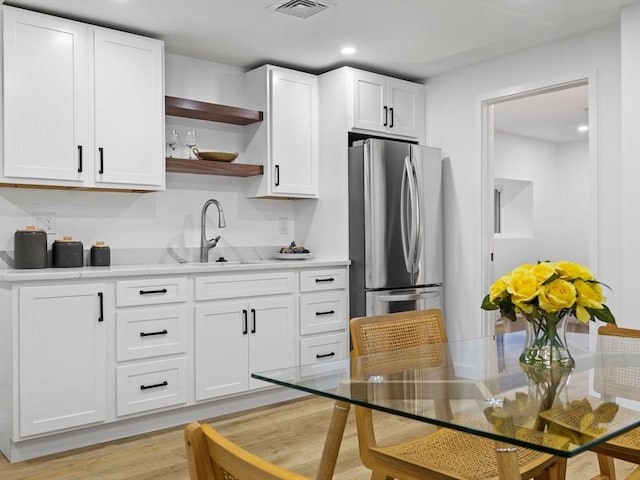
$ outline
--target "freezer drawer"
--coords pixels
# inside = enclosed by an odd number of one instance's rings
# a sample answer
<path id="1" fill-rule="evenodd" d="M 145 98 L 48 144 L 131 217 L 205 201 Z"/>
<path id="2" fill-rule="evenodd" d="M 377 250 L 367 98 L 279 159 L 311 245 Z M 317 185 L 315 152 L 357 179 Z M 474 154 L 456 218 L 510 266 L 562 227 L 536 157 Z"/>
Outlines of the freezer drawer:
<path id="1" fill-rule="evenodd" d="M 434 308 L 442 309 L 442 287 L 438 286 L 436 287 L 430 287 L 372 291 L 366 292 L 366 316 L 377 315 L 405 311 L 420 310 Z"/>

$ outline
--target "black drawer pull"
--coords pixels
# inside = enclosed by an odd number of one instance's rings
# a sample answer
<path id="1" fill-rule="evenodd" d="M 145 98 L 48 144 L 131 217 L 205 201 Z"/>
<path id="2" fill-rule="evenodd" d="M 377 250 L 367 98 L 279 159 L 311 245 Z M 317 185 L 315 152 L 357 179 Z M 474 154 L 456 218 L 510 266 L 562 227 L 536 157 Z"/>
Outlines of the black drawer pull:
<path id="1" fill-rule="evenodd" d="M 279 165 L 275 165 L 275 185 L 276 187 L 280 185 L 280 169 Z"/>
<path id="2" fill-rule="evenodd" d="M 256 311 L 255 309 L 251 309 L 252 320 L 252 324 L 251 333 L 254 334 L 256 333 Z"/>
<path id="3" fill-rule="evenodd" d="M 332 282 L 336 280 L 332 277 L 328 278 L 315 279 L 316 284 L 317 283 L 326 282 Z"/>
<path id="4" fill-rule="evenodd" d="M 98 292 L 97 294 L 99 298 L 99 313 L 98 322 L 103 322 L 104 316 L 104 309 L 103 294 L 102 292 Z"/>
<path id="5" fill-rule="evenodd" d="M 383 107 L 384 111 L 384 117 L 385 117 L 383 125 L 384 126 L 386 127 L 388 124 L 388 107 L 386 106 Z"/>
<path id="6" fill-rule="evenodd" d="M 162 383 L 150 385 L 142 385 L 140 386 L 140 390 L 144 390 L 166 386 L 168 385 L 168 382 L 167 381 L 163 381 Z"/>
<path id="7" fill-rule="evenodd" d="M 242 310 L 243 316 L 243 335 L 246 335 L 248 332 L 248 313 L 246 309 L 244 309 Z"/>
<path id="8" fill-rule="evenodd" d="M 165 288 L 157 290 L 140 290 L 139 293 L 140 295 L 153 294 L 163 294 L 167 293 L 167 289 Z"/>
<path id="9" fill-rule="evenodd" d="M 316 311 L 316 316 L 331 315 L 335 314 L 335 311 L 333 310 L 329 310 L 331 311 L 317 312 Z"/>
<path id="10" fill-rule="evenodd" d="M 389 127 L 392 128 L 394 127 L 394 111 L 393 107 L 390 107 L 389 109 L 391 116 L 391 121 Z"/>
<path id="11" fill-rule="evenodd" d="M 82 145 L 78 145 L 77 147 L 78 149 L 79 161 L 79 165 L 77 171 L 79 173 L 81 173 L 83 170 L 83 149 Z"/>
<path id="12" fill-rule="evenodd" d="M 99 147 L 99 157 L 100 163 L 99 172 L 97 172 L 101 175 L 104 174 L 104 151 L 103 147 Z"/>
<path id="13" fill-rule="evenodd" d="M 331 352 L 327 354 L 316 354 L 316 359 L 318 359 L 330 357 L 335 356 L 335 352 Z"/>
<path id="14" fill-rule="evenodd" d="M 144 337 L 158 335 L 165 335 L 169 332 L 165 329 L 164 330 L 155 332 L 140 332 L 140 337 Z"/>

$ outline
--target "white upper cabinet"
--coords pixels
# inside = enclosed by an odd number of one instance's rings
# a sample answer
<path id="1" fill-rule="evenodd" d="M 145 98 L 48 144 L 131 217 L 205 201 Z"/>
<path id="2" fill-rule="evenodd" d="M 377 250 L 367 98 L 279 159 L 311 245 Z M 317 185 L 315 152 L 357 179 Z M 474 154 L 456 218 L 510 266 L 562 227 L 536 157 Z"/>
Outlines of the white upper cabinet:
<path id="1" fill-rule="evenodd" d="M 353 106 L 352 129 L 357 130 L 364 130 L 416 138 L 420 136 L 421 116 L 424 116 L 424 89 L 423 85 L 364 71 L 352 69 L 353 97 Z"/>
<path id="2" fill-rule="evenodd" d="M 164 146 L 163 139 L 164 119 L 163 70 L 163 44 L 156 40 L 115 31 L 98 28 L 94 31 L 95 92 L 95 146 L 98 157 L 96 163 L 97 169 L 96 182 L 158 186 L 164 185 Z"/>
<path id="3" fill-rule="evenodd" d="M 4 148 L 3 177 L 20 177 L 42 181 L 49 180 L 65 180 L 67 185 L 81 186 L 84 180 L 86 166 L 83 160 L 89 143 L 88 76 L 87 27 L 79 23 L 4 7 L 3 12 L 4 88 Z"/>
<path id="4" fill-rule="evenodd" d="M 4 139 L 1 183 L 66 187 L 155 190 L 164 189 L 164 147 L 163 42 L 156 40 L 10 7 L 3 7 L 3 133 Z"/>
<path id="5" fill-rule="evenodd" d="M 250 107 L 265 112 L 265 122 L 245 127 L 245 157 L 248 163 L 264 164 L 264 176 L 248 179 L 247 188 L 247 197 L 269 197 L 314 198 L 318 196 L 318 166 L 319 158 L 318 135 L 318 81 L 317 76 L 282 68 L 266 65 L 245 74 L 245 96 Z"/>

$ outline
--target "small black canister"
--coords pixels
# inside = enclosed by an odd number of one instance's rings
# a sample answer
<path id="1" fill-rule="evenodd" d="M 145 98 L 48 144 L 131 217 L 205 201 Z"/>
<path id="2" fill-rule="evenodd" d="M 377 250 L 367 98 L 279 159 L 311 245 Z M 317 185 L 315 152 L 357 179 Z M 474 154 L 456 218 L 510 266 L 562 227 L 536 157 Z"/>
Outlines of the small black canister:
<path id="1" fill-rule="evenodd" d="M 90 252 L 90 265 L 95 266 L 110 266 L 110 248 L 103 241 L 99 241 L 91 247 Z"/>
<path id="2" fill-rule="evenodd" d="M 57 240 L 52 243 L 52 263 L 53 267 L 60 267 L 64 268 L 75 267 L 83 267 L 83 246 L 82 242 L 74 240 L 69 236 L 64 236 L 62 240 Z"/>
<path id="3" fill-rule="evenodd" d="M 16 269 L 24 269 L 47 268 L 47 234 L 42 230 L 36 229 L 36 226 L 28 226 L 23 230 L 17 230 L 14 235 L 14 265 Z"/>

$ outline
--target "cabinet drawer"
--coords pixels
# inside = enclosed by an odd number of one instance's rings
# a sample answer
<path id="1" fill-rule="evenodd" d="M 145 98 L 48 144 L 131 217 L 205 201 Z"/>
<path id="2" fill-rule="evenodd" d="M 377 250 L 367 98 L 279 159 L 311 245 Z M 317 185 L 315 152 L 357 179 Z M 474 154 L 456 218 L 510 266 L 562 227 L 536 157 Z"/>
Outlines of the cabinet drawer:
<path id="1" fill-rule="evenodd" d="M 116 341 L 117 361 L 123 361 L 143 358 L 182 353 L 187 351 L 189 321 L 186 307 L 159 307 L 150 309 L 120 311 L 116 313 Z"/>
<path id="2" fill-rule="evenodd" d="M 186 357 L 176 359 L 164 360 L 117 367 L 116 371 L 117 393 L 117 401 L 116 412 L 118 416 L 122 416 L 186 403 L 188 398 L 187 377 L 187 362 Z"/>
<path id="3" fill-rule="evenodd" d="M 183 302 L 186 300 L 186 278 L 146 278 L 138 280 L 125 280 L 116 282 L 116 304 L 118 307 Z"/>
<path id="4" fill-rule="evenodd" d="M 292 293 L 294 290 L 294 274 L 291 272 L 276 272 L 270 273 L 236 275 L 232 274 L 228 275 L 217 275 L 197 277 L 195 280 L 195 297 L 196 301 L 229 298 L 243 298 L 255 296 Z"/>
<path id="5" fill-rule="evenodd" d="M 347 344 L 347 333 L 340 333 L 342 334 L 325 335 L 309 338 L 304 338 L 300 340 L 300 357 L 302 365 L 309 365 L 347 358 L 348 349 Z"/>
<path id="6" fill-rule="evenodd" d="M 300 291 L 302 292 L 341 289 L 346 288 L 346 270 L 342 269 L 328 269 L 326 270 L 304 271 L 300 272 Z"/>
<path id="7" fill-rule="evenodd" d="M 301 295 L 300 302 L 300 334 L 303 335 L 333 331 L 346 329 L 347 325 L 346 310 L 346 294 L 344 290 L 338 290 L 334 291 L 322 292 Z"/>

